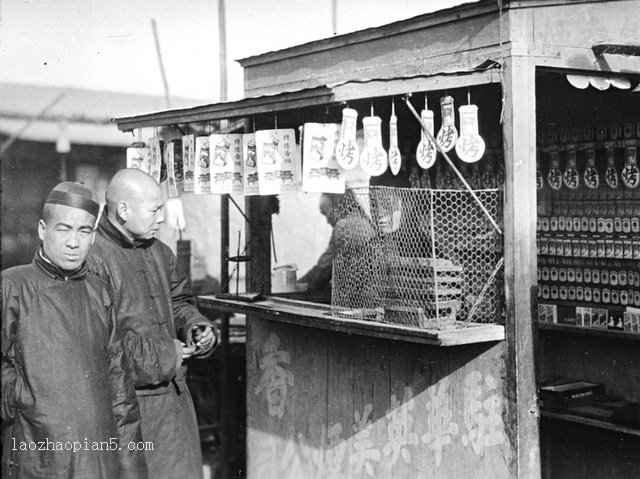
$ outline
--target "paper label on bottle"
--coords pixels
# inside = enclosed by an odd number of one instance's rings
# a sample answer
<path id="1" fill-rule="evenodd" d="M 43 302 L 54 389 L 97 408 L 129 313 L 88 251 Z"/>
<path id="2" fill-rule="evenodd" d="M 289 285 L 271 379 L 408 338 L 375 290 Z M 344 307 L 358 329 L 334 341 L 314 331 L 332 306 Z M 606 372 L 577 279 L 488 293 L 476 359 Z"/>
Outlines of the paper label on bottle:
<path id="1" fill-rule="evenodd" d="M 560 190 L 563 182 L 562 173 L 559 168 L 559 156 L 557 151 L 552 151 L 550 154 L 550 168 L 547 175 L 547 181 L 550 187 L 554 190 Z"/>
<path id="2" fill-rule="evenodd" d="M 637 165 L 636 150 L 636 146 L 627 146 L 625 149 L 625 165 L 621 173 L 621 178 L 623 183 L 626 187 L 631 189 L 636 188 L 640 185 L 640 172 Z"/>
<path id="3" fill-rule="evenodd" d="M 544 185 L 544 181 L 542 171 L 539 170 L 541 169 L 537 169 L 536 172 L 536 189 L 538 190 L 542 189 Z"/>
<path id="4" fill-rule="evenodd" d="M 570 150 L 568 153 L 567 167 L 563 174 L 563 183 L 567 188 L 572 189 L 577 189 L 579 185 L 579 176 L 578 171 L 576 165 L 576 160 L 575 151 Z"/>
<path id="5" fill-rule="evenodd" d="M 587 161 L 585 170 L 583 174 L 583 179 L 586 186 L 591 189 L 598 189 L 600 181 L 599 174 L 596 168 L 595 159 L 595 150 L 591 149 L 586 150 L 586 155 Z"/>

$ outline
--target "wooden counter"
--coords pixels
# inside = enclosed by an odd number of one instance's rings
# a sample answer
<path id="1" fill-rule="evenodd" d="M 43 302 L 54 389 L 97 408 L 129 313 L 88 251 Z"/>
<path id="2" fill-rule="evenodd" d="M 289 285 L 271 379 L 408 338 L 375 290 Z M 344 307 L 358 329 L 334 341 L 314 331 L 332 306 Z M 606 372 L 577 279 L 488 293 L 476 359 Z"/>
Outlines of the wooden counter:
<path id="1" fill-rule="evenodd" d="M 256 314 L 265 319 L 309 327 L 359 335 L 426 344 L 434 346 L 454 346 L 466 344 L 504 340 L 504 326 L 495 324 L 460 323 L 457 329 L 445 330 L 424 330 L 406 326 L 375 321 L 346 318 L 334 314 L 330 305 L 320 304 L 272 296 L 253 302 L 240 301 L 231 299 L 220 299 L 214 296 L 199 296 L 199 304 L 200 308 L 211 308 L 233 313 Z"/>
<path id="2" fill-rule="evenodd" d="M 332 316 L 330 306 L 268 296 L 254 303 L 211 297 L 198 297 L 199 308 L 246 314 L 247 479 L 320 478 L 393 478 L 428 477 L 435 478 L 468 477 L 514 478 L 514 453 L 509 438 L 515 427 L 506 420 L 509 414 L 504 328 L 498 325 L 472 325 L 467 330 L 426 331 L 390 324 Z"/>

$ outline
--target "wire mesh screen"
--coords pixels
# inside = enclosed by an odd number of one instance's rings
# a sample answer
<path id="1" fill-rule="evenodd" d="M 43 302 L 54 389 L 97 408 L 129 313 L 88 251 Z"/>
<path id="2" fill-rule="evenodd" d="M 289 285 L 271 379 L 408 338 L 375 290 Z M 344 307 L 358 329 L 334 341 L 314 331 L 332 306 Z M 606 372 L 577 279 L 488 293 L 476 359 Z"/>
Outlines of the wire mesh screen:
<path id="1" fill-rule="evenodd" d="M 344 197 L 333 206 L 335 215 L 332 307 L 334 314 L 344 317 L 397 323 L 427 329 L 450 329 L 463 327 L 469 322 L 496 322 L 502 311 L 502 237 L 468 191 L 396 188 L 377 186 L 349 189 Z M 478 198 L 492 218 L 501 224 L 501 190 L 474 190 Z"/>

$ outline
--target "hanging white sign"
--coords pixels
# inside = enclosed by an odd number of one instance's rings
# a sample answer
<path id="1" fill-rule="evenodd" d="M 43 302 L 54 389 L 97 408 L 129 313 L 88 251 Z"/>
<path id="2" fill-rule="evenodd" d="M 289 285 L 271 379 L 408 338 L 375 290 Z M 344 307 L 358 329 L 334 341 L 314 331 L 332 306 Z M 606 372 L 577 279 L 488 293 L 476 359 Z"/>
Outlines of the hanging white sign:
<path id="1" fill-rule="evenodd" d="M 358 114 L 356 110 L 348 108 L 344 108 L 339 140 L 335 147 L 335 154 L 337 162 L 342 168 L 346 170 L 354 168 L 358 164 L 359 154 L 360 154 L 356 140 L 356 124 Z"/>
<path id="2" fill-rule="evenodd" d="M 255 137 L 255 133 L 250 133 L 242 135 L 242 147 L 244 194 L 246 196 L 259 195 L 259 174 L 257 164 L 257 153 Z"/>
<path id="3" fill-rule="evenodd" d="M 427 134 L 421 128 L 421 139 L 416 150 L 416 159 L 419 166 L 424 169 L 432 167 L 436 160 L 437 154 L 436 144 L 431 140 Z M 421 122 L 424 128 L 433 136 L 434 132 L 434 112 L 425 108 L 421 113 Z"/>
<path id="4" fill-rule="evenodd" d="M 474 163 L 481 159 L 485 150 L 485 142 L 479 134 L 478 121 L 478 107 L 475 105 L 464 105 L 459 108 L 460 122 L 460 136 L 457 141 L 455 147 L 457 156 L 463 161 L 467 163 Z"/>
<path id="5" fill-rule="evenodd" d="M 395 106 L 392 101 L 392 112 L 389 123 L 389 165 L 392 173 L 396 176 L 399 172 L 401 167 L 401 153 L 398 144 L 398 135 L 397 118 L 395 114 Z"/>
<path id="6" fill-rule="evenodd" d="M 162 143 L 159 138 L 155 137 L 149 139 L 150 155 L 150 162 L 148 174 L 152 177 L 158 182 L 160 182 L 162 162 Z"/>
<path id="7" fill-rule="evenodd" d="M 182 151 L 183 165 L 184 187 L 184 192 L 190 192 L 194 191 L 195 146 L 195 135 L 190 134 L 182 136 Z"/>
<path id="8" fill-rule="evenodd" d="M 127 148 L 126 153 L 126 164 L 127 168 L 133 168 L 141 170 L 148 174 L 150 170 L 151 156 L 150 148 L 146 146 L 144 142 L 135 142 L 132 146 Z"/>
<path id="9" fill-rule="evenodd" d="M 444 152 L 448 152 L 453 149 L 458 138 L 458 133 L 455 124 L 455 114 L 453 100 L 451 96 L 447 95 L 440 99 L 442 122 L 442 124 L 436 139 L 438 143 Z"/>
<path id="10" fill-rule="evenodd" d="M 199 136 L 195 138 L 195 152 L 194 175 L 194 194 L 210 194 L 210 182 L 211 178 L 210 169 L 210 151 L 209 136 Z"/>
<path id="11" fill-rule="evenodd" d="M 242 162 L 242 134 L 213 134 L 209 136 L 209 144 L 213 152 L 211 164 L 211 193 L 218 194 L 239 193 L 243 193 Z"/>
<path id="12" fill-rule="evenodd" d="M 372 176 L 378 176 L 386 171 L 388 159 L 387 154 L 382 145 L 381 130 L 381 120 L 378 116 L 363 117 L 364 139 L 364 147 L 360 157 L 360 164 L 364 172 Z"/>
<path id="13" fill-rule="evenodd" d="M 263 130 L 255 132 L 256 151 L 258 170 L 259 191 L 260 195 L 265 195 L 296 191 L 298 187 L 297 163 L 295 159 L 295 133 L 293 129 Z"/>
<path id="14" fill-rule="evenodd" d="M 336 155 L 340 138 L 341 124 L 326 123 L 306 123 L 302 130 L 303 144 L 303 166 L 302 177 L 303 191 L 312 192 L 343 193 L 345 189 L 344 173 L 337 160 Z"/>

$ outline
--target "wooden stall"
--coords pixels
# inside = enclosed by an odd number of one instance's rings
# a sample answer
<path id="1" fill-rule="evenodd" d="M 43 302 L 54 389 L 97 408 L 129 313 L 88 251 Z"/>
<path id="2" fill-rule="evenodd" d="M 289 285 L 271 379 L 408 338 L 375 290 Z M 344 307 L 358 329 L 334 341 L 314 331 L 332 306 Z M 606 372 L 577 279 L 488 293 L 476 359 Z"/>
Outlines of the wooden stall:
<path id="1" fill-rule="evenodd" d="M 271 295 L 270 231 L 273 203 L 269 197 L 246 197 L 247 237 L 262 239 L 250 242 L 247 290 L 262 294 L 254 302 L 212 296 L 200 297 L 202 310 L 243 314 L 247 316 L 246 375 L 247 478 L 429 477 L 565 477 L 572 464 L 580 469 L 579 477 L 589 477 L 585 459 L 597 448 L 597 460 L 619 472 L 618 477 L 638 477 L 638 429 L 572 417 L 565 412 L 539 412 L 537 381 L 561 374 L 605 383 L 610 389 L 637 403 L 640 393 L 632 365 L 638 363 L 637 333 L 597 333 L 546 323 L 538 331 L 539 261 L 536 239 L 541 216 L 553 214 L 539 208 L 545 193 L 537 189 L 538 172 L 548 175 L 550 142 L 539 133 L 573 120 L 581 128 L 600 116 L 615 124 L 638 122 L 638 57 L 640 5 L 633 1 L 480 1 L 382 26 L 244 59 L 246 99 L 117 119 L 119 130 L 245 119 L 245 132 L 271 127 L 276 114 L 279 128 L 296 128 L 307 121 L 336 122 L 344 105 L 366 114 L 374 105 L 377 115 L 388 119 L 393 100 L 403 133 L 402 154 L 407 174 L 416 161 L 413 155 L 422 130 L 408 106 L 450 95 L 458 106 L 470 101 L 479 106 L 480 133 L 486 140 L 488 161 L 505 173 L 496 220 L 501 235 L 496 317 L 452 330 L 427 329 L 336 314 L 332 306 Z M 599 87 L 617 77 L 621 87 L 613 103 L 596 91 L 573 88 L 566 74 L 581 76 Z M 581 428 L 593 433 L 593 428 L 606 427 L 612 434 L 600 448 Z M 550 208 L 570 199 L 555 195 Z M 585 170 L 584 155 L 579 153 L 579 174 Z M 637 208 L 638 195 L 624 198 Z M 630 261 L 626 269 L 638 271 L 637 262 Z M 454 161 L 465 176 L 473 173 Z M 618 238 L 638 241 L 637 234 Z"/>

